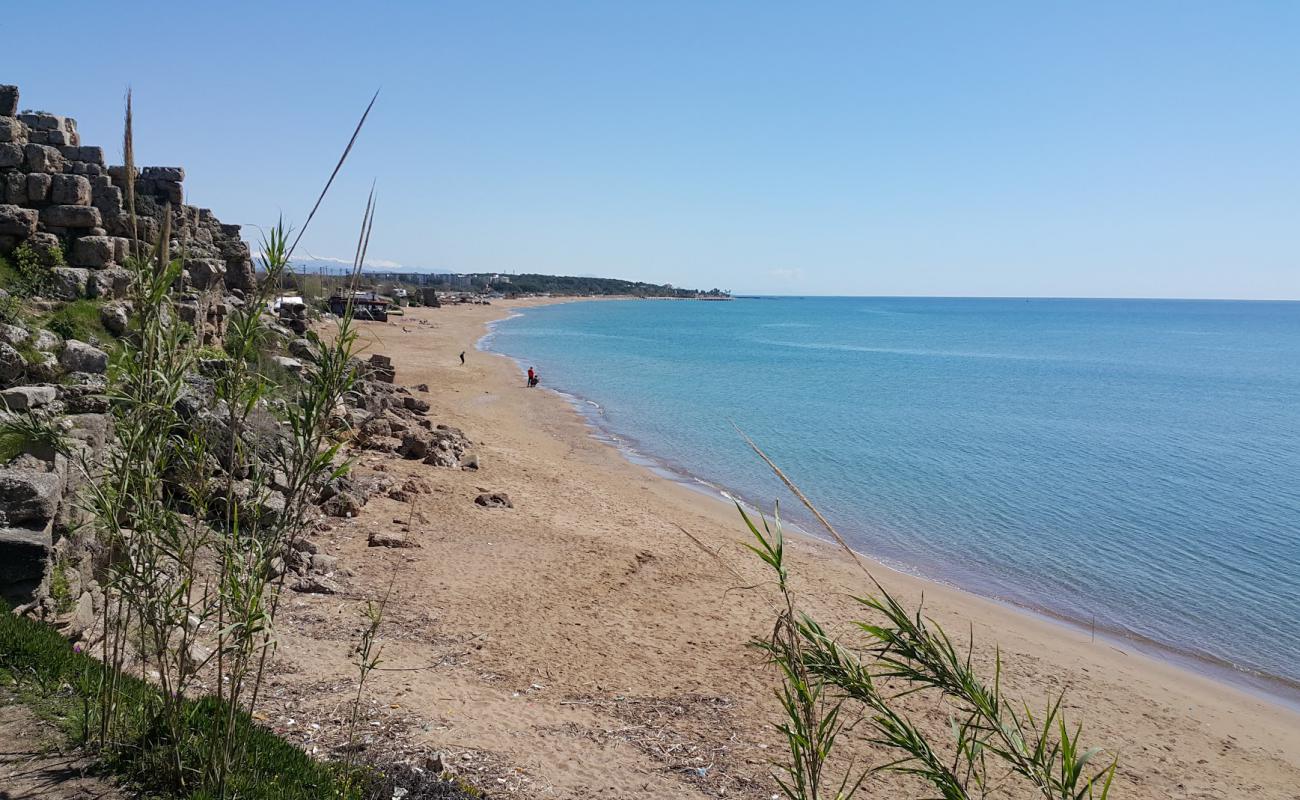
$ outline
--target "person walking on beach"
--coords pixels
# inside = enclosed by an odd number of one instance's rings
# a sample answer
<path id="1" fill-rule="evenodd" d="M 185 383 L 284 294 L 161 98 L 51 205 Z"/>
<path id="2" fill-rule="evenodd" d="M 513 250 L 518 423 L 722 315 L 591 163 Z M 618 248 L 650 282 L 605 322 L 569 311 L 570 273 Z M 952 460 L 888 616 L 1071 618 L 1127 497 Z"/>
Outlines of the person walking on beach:
<path id="1" fill-rule="evenodd" d="M 535 372 L 534 368 L 530 366 L 527 371 L 527 387 L 532 388 L 535 384 Z"/>
<path id="2" fill-rule="evenodd" d="M 465 351 L 461 351 L 460 355 L 459 353 L 460 364 L 463 365 L 465 364 Z"/>

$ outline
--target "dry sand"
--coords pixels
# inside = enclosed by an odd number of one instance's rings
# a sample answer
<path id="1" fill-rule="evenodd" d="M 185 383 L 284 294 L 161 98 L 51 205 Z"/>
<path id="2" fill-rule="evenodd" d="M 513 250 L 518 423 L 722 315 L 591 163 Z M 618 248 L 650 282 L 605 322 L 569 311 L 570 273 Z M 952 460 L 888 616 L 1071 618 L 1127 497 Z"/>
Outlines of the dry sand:
<path id="1" fill-rule="evenodd" d="M 473 349 L 488 324 L 526 302 L 416 310 L 387 324 L 360 323 L 369 350 L 393 357 L 399 384 L 429 384 L 432 419 L 462 428 L 474 442 L 483 466 L 478 472 L 442 469 L 363 452 L 357 473 L 423 478 L 433 490 L 409 504 L 377 496 L 356 520 L 340 521 L 316 541 L 351 571 L 345 594 L 290 596 L 268 713 L 272 725 L 311 747 L 336 737 L 357 685 L 352 659 L 365 600 L 381 596 L 391 580 L 394 597 L 382 630 L 384 662 L 366 687 L 367 716 L 361 727 L 380 746 L 443 752 L 452 767 L 498 796 L 571 798 L 772 797 L 769 761 L 780 753 L 771 678 L 745 642 L 771 628 L 770 587 L 746 588 L 768 577 L 740 546 L 745 535 L 734 508 L 626 461 L 615 449 L 594 439 L 581 416 L 554 392 L 527 390 L 512 361 Z M 914 604 L 924 591 L 927 611 L 960 639 L 973 627 L 978 661 L 988 666 L 996 642 L 1004 655 L 1007 688 L 1038 708 L 1064 688 L 1069 718 L 1085 724 L 1087 743 L 1106 746 L 1121 758 L 1114 798 L 1295 798 L 1300 796 L 1300 715 L 1235 688 L 1031 614 L 867 563 L 888 589 Z M 815 539 L 792 537 L 789 548 L 802 603 L 838 631 L 854 612 L 847 595 L 867 592 L 868 581 L 842 552 Z M 368 530 L 398 527 L 409 518 L 418 549 L 368 548 Z M 930 731 L 942 736 L 948 719 L 934 700 L 915 700 L 908 706 Z M 868 785 L 894 788 L 862 796 L 929 796 L 898 777 L 886 777 Z M 509 493 L 514 509 L 486 510 L 471 502 L 482 489 Z M 682 525 L 738 571 L 743 580 L 701 553 L 677 528 Z"/>

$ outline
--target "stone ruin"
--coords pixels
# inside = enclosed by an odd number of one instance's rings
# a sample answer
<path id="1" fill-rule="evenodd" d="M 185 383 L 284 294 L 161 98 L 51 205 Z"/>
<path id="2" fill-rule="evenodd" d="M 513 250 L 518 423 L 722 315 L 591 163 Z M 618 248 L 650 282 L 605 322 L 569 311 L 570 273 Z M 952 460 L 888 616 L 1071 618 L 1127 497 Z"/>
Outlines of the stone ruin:
<path id="1" fill-rule="evenodd" d="M 82 144 L 75 119 L 39 111 L 19 111 L 18 87 L 0 84 L 0 254 L 7 254 L 26 241 L 40 248 L 62 243 L 69 266 L 56 268 L 55 282 L 60 301 L 85 297 L 122 299 L 129 286 L 129 274 L 122 265 L 129 253 L 132 234 L 145 243 L 155 243 L 168 214 L 171 218 L 170 252 L 185 259 L 178 299 L 180 314 L 210 341 L 220 337 L 229 302 L 239 302 L 256 281 L 250 248 L 240 237 L 240 226 L 221 223 L 210 210 L 184 204 L 184 170 L 179 167 L 145 167 L 128 176 L 125 166 L 107 166 L 103 147 Z M 134 231 L 125 200 L 126 181 L 134 181 L 137 218 Z"/>

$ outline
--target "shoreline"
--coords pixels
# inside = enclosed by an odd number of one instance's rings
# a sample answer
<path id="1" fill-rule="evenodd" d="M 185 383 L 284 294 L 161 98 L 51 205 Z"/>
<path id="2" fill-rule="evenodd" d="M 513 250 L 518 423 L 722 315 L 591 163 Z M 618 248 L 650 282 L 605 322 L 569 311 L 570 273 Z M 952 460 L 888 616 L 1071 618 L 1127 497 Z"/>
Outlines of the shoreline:
<path id="1" fill-rule="evenodd" d="M 771 798 L 771 761 L 782 753 L 773 675 L 746 642 L 771 633 L 772 611 L 767 571 L 742 547 L 746 534 L 734 508 L 717 496 L 633 461 L 597 436 L 578 408 L 558 392 L 526 392 L 516 364 L 508 355 L 473 349 L 493 322 L 542 300 L 414 310 L 391 323 L 358 325 L 365 351 L 391 356 L 400 383 L 431 404 L 428 419 L 464 430 L 481 462 L 478 471 L 438 468 L 384 453 L 358 451 L 355 480 L 422 486 L 410 497 L 376 493 L 355 518 L 330 520 L 314 538 L 322 553 L 338 559 L 345 586 L 340 594 L 288 597 L 268 710 L 270 723 L 310 750 L 320 739 L 309 719 L 328 729 L 357 691 L 353 652 L 366 605 L 392 592 L 381 634 L 384 664 L 365 685 L 371 725 L 415 757 L 441 751 L 465 778 L 526 798 Z M 911 608 L 924 598 L 926 612 L 964 649 L 973 636 L 975 663 L 988 678 L 1001 651 L 1005 692 L 1037 709 L 1064 690 L 1068 720 L 1085 726 L 1085 746 L 1101 746 L 1120 758 L 1115 797 L 1249 797 L 1290 800 L 1300 782 L 1300 715 L 1222 682 L 993 600 L 881 567 L 890 591 Z M 792 530 L 785 547 L 800 605 L 837 635 L 852 636 L 857 610 L 851 599 L 871 586 L 841 549 Z M 932 701 L 914 695 L 900 700 L 903 712 L 928 734 L 945 741 L 950 729 L 946 712 Z M 886 796 L 915 796 L 906 777 L 886 775 L 870 781 Z M 368 538 L 402 525 L 410 548 L 369 547 Z M 514 508 L 485 510 L 473 502 L 479 492 L 508 492 Z M 885 755 L 855 741 L 850 749 L 875 764 Z M 678 529 L 683 527 L 728 566 L 703 555 Z"/>
<path id="2" fill-rule="evenodd" d="M 1203 677 L 1209 678 L 1295 713 L 1300 713 L 1300 681 L 1240 666 L 1214 656 L 1166 643 L 1118 627 L 1089 625 L 1089 621 L 1050 608 L 982 592 L 916 564 L 902 564 L 856 548 L 853 552 L 873 565 L 891 573 L 970 595 L 1063 628 L 1070 632 L 1087 634 L 1118 648 L 1130 648 L 1144 656 Z M 696 492 L 716 502 L 738 502 L 750 512 L 767 513 L 756 501 L 738 490 L 697 474 L 688 467 L 670 462 L 649 452 L 648 447 L 602 422 L 603 406 L 573 391 L 544 386 L 545 390 L 565 401 L 586 423 L 594 439 L 611 448 L 630 463 Z M 799 506 L 792 515 L 781 520 L 788 531 L 832 547 L 838 546 L 829 536 L 812 529 L 815 521 Z M 515 311 L 485 323 L 485 333 L 474 345 L 478 351 L 506 358 L 523 373 L 521 357 L 490 348 L 496 325 L 525 314 Z M 532 308 L 576 302 L 651 299 L 656 298 L 612 297 L 608 298 L 548 298 L 521 308 Z"/>

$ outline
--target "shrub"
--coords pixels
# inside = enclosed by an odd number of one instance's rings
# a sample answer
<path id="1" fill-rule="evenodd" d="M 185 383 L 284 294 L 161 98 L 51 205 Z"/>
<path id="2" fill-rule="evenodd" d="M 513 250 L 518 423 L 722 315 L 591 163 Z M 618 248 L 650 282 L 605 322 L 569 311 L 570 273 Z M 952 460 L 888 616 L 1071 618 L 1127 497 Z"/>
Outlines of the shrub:
<path id="1" fill-rule="evenodd" d="M 32 246 L 30 242 L 24 242 L 14 250 L 12 257 L 13 272 L 11 290 L 20 295 L 28 297 L 44 294 L 50 288 L 52 280 L 51 268 L 65 266 L 64 254 L 61 247 L 47 248 L 37 248 Z"/>

